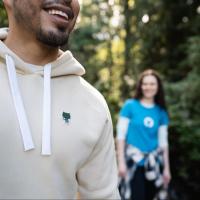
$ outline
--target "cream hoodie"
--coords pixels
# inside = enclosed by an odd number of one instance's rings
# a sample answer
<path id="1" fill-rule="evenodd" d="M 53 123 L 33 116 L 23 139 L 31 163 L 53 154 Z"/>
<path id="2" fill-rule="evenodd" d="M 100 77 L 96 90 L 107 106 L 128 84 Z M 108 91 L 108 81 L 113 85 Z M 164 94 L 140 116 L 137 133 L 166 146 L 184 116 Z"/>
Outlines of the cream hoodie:
<path id="1" fill-rule="evenodd" d="M 10 50 L 0 40 L 0 160 L 0 199 L 75 199 L 78 190 L 82 199 L 119 199 L 117 187 L 117 172 L 111 117 L 106 103 L 102 95 L 81 77 L 85 72 L 83 67 L 75 59 L 69 51 L 67 51 L 55 61 L 44 66 L 37 66 L 27 63 L 22 60 Z M 7 29 L 0 29 L 0 39 L 5 40 L 7 33 Z"/>

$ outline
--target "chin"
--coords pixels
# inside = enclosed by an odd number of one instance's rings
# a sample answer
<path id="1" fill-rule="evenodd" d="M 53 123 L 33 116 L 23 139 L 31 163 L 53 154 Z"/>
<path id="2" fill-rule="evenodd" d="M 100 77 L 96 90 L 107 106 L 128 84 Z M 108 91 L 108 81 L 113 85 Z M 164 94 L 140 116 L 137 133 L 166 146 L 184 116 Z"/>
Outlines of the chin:
<path id="1" fill-rule="evenodd" d="M 38 40 L 44 44 L 49 46 L 56 47 L 61 46 L 67 43 L 68 41 L 69 35 L 68 31 L 62 29 L 52 30 L 54 29 L 44 30 L 40 29 L 37 34 L 37 36 L 36 36 Z"/>
<path id="2" fill-rule="evenodd" d="M 143 96 L 147 99 L 154 99 L 155 95 L 145 95 Z"/>

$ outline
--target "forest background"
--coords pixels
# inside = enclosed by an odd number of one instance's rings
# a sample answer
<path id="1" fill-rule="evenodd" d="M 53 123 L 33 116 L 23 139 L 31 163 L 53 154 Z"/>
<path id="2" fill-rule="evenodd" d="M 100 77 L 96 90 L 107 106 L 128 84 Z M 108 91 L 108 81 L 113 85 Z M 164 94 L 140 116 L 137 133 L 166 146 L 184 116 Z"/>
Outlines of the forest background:
<path id="1" fill-rule="evenodd" d="M 102 92 L 108 103 L 112 116 L 114 128 L 114 134 L 116 134 L 115 128 L 118 115 L 120 109 L 125 100 L 132 97 L 134 93 L 135 84 L 139 73 L 145 69 L 150 68 L 156 69 L 161 75 L 164 82 L 167 103 L 170 120 L 169 134 L 170 152 L 170 159 L 172 175 L 172 180 L 170 186 L 170 200 L 198 200 L 200 195 L 200 104 L 200 2 L 197 0 L 81 0 L 81 11 L 78 23 L 75 30 L 70 39 L 68 46 L 62 47 L 65 49 L 70 49 L 78 60 L 83 64 L 87 71 L 85 78 L 100 91 Z M 7 26 L 7 17 L 1 0 L 0 3 L 0 27 Z"/>

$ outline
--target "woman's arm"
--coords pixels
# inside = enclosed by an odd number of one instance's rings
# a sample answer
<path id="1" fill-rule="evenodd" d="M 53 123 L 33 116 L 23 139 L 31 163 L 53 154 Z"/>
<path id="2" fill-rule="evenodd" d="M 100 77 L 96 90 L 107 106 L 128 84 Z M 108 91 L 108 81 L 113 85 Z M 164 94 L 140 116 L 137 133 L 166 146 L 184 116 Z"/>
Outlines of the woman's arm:
<path id="1" fill-rule="evenodd" d="M 121 177 L 125 177 L 127 169 L 126 167 L 125 154 L 125 141 L 127 133 L 129 121 L 129 119 L 125 117 L 120 117 L 117 124 L 117 156 L 118 166 L 119 176 Z"/>
<path id="2" fill-rule="evenodd" d="M 169 183 L 171 179 L 170 165 L 169 162 L 169 152 L 168 147 L 164 147 L 166 148 L 163 148 L 163 154 L 164 162 L 163 177 L 164 184 L 166 187 Z"/>
<path id="3" fill-rule="evenodd" d="M 170 165 L 169 160 L 169 150 L 168 145 L 169 147 L 168 142 L 168 127 L 167 125 L 163 125 L 159 127 L 158 136 L 159 142 L 159 146 L 163 151 L 164 166 L 163 173 L 163 178 L 164 184 L 166 187 L 169 183 L 171 179 Z"/>
<path id="4" fill-rule="evenodd" d="M 118 172 L 120 177 L 125 177 L 127 171 L 124 152 L 125 145 L 125 141 L 123 140 L 117 140 L 117 154 L 118 168 Z"/>

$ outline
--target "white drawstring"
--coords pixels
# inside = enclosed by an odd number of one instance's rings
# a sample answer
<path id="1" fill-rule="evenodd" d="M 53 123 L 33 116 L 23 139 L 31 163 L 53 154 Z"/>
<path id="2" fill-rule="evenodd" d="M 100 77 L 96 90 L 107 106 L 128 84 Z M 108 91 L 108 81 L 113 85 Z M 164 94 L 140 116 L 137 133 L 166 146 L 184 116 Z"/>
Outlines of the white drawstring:
<path id="1" fill-rule="evenodd" d="M 44 66 L 44 89 L 43 106 L 43 127 L 42 144 L 42 155 L 51 155 L 51 65 L 49 64 Z"/>
<path id="2" fill-rule="evenodd" d="M 15 66 L 13 59 L 8 55 L 6 55 L 6 62 L 8 74 L 9 81 L 13 99 L 19 123 L 25 151 L 32 149 L 34 149 L 34 146 L 31 133 L 30 127 L 28 123 L 27 117 L 20 92 L 17 80 L 17 78 Z M 41 154 L 44 155 L 51 155 L 51 65 L 49 64 L 44 66 L 44 86 L 43 107 L 43 123 L 42 144 L 42 150 Z"/>
<path id="3" fill-rule="evenodd" d="M 25 151 L 30 150 L 34 148 L 34 146 L 30 129 L 25 111 L 25 110 L 21 96 L 17 80 L 16 72 L 14 63 L 11 57 L 7 55 L 6 56 L 6 63 L 8 74 L 9 81 L 13 99 L 20 127 Z"/>

